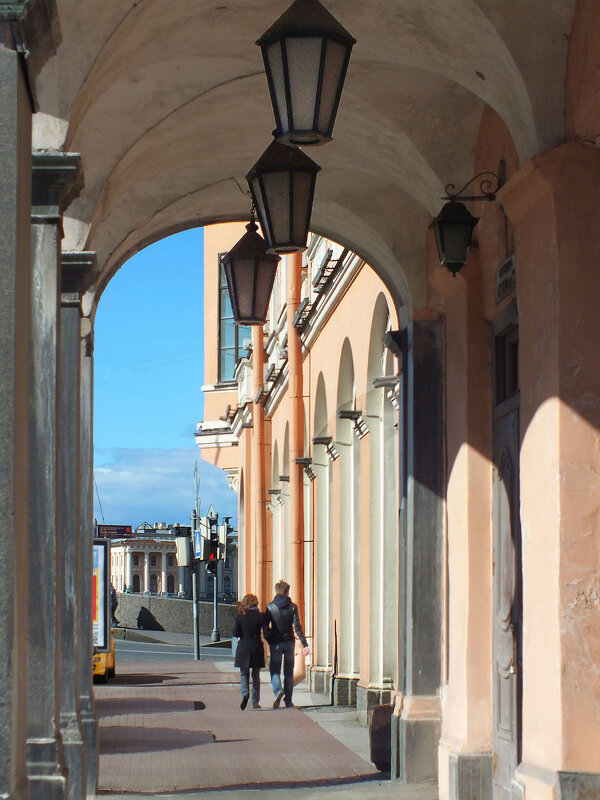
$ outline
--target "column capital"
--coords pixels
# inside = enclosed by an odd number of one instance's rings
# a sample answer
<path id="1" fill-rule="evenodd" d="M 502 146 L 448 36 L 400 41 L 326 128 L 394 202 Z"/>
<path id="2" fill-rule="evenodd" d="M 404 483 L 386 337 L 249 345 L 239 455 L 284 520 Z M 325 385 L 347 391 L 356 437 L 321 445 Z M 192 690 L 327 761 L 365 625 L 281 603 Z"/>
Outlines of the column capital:
<path id="1" fill-rule="evenodd" d="M 55 152 L 33 152 L 32 157 L 32 220 L 39 222 L 52 222 L 58 220 L 66 208 L 79 194 L 83 186 L 83 174 L 81 168 L 81 158 L 79 154 L 69 153 Z"/>
<path id="2" fill-rule="evenodd" d="M 96 253 L 88 251 L 68 251 L 62 253 L 61 258 L 62 269 L 61 284 L 61 291 L 64 293 L 71 293 L 81 295 L 94 283 L 98 273 L 98 267 Z"/>
<path id="3" fill-rule="evenodd" d="M 48 59 L 55 54 L 62 39 L 62 34 L 55 0 L 0 0 L 0 40 L 8 47 L 28 56 L 23 61 L 32 102 L 36 106 L 33 79 L 37 76 Z"/>

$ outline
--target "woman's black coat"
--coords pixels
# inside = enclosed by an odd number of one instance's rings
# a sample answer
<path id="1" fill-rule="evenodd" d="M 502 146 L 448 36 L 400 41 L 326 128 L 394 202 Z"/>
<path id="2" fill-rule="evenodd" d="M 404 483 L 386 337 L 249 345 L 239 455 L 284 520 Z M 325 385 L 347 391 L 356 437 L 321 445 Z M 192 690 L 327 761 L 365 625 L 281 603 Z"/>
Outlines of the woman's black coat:
<path id="1" fill-rule="evenodd" d="M 232 636 L 239 637 L 234 663 L 235 667 L 246 669 L 264 667 L 265 662 L 263 642 L 261 638 L 261 632 L 264 622 L 264 615 L 257 610 L 250 610 L 244 615 L 236 615 L 232 632 Z"/>

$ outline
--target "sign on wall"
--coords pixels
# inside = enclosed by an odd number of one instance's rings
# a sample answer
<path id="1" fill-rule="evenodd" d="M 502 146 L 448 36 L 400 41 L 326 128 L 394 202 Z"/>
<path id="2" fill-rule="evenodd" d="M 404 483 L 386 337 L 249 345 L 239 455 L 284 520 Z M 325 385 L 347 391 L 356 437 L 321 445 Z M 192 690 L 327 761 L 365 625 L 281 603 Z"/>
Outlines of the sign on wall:
<path id="1" fill-rule="evenodd" d="M 93 645 L 97 651 L 109 652 L 110 647 L 110 539 L 100 539 L 94 538 L 93 543 L 92 596 Z"/>

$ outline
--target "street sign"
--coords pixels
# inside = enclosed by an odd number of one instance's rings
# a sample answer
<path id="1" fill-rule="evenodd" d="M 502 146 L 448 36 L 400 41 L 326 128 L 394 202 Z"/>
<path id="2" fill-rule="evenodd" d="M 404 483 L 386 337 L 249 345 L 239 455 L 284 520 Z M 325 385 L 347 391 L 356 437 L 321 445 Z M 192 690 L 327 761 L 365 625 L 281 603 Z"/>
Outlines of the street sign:
<path id="1" fill-rule="evenodd" d="M 195 559 L 204 559 L 206 548 L 205 542 L 210 539 L 209 524 L 207 517 L 201 517 L 197 519 L 198 529 L 194 531 L 193 538 Z"/>
<path id="2" fill-rule="evenodd" d="M 131 538 L 132 534 L 132 525 L 115 525 L 97 524 L 97 532 L 98 538 L 113 539 L 120 539 Z"/>

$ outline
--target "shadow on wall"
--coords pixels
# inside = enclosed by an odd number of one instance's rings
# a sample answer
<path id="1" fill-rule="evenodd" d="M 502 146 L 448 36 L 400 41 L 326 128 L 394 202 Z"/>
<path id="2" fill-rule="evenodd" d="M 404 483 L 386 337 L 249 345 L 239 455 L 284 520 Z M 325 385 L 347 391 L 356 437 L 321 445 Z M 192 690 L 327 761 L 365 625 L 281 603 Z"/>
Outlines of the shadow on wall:
<path id="1" fill-rule="evenodd" d="M 155 616 L 151 613 L 149 609 L 144 606 L 141 606 L 137 618 L 137 628 L 140 630 L 154 630 L 165 631 L 164 627 L 159 623 Z"/>

